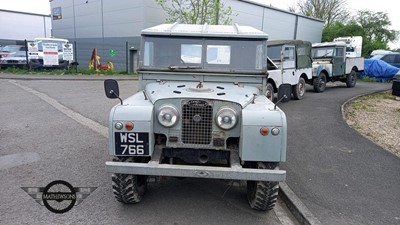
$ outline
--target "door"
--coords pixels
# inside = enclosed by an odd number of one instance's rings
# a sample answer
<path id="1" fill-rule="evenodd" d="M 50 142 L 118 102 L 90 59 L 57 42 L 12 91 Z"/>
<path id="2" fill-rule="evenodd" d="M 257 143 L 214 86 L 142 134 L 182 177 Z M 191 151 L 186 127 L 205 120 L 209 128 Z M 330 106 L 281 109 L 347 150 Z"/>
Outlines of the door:
<path id="1" fill-rule="evenodd" d="M 332 64 L 333 68 L 333 76 L 341 76 L 345 74 L 345 47 L 337 47 L 336 46 Z"/>
<path id="2" fill-rule="evenodd" d="M 297 84 L 298 80 L 295 76 L 296 65 L 296 61 L 295 46 L 289 45 L 284 45 L 282 51 L 282 83 L 288 83 L 292 85 L 293 85 Z"/>

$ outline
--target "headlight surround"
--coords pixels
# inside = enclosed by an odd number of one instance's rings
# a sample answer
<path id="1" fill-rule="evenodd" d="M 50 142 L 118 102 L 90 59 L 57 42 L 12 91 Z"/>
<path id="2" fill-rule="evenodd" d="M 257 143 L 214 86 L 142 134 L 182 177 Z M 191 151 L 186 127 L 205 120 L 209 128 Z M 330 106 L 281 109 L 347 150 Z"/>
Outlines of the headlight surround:
<path id="1" fill-rule="evenodd" d="M 216 117 L 216 123 L 221 129 L 228 130 L 233 128 L 237 123 L 237 113 L 234 109 L 227 107 L 223 107 L 217 112 Z"/>
<path id="2" fill-rule="evenodd" d="M 179 118 L 179 114 L 177 109 L 174 106 L 170 105 L 164 105 L 159 108 L 157 117 L 160 124 L 165 127 L 170 127 L 174 126 L 177 122 Z"/>

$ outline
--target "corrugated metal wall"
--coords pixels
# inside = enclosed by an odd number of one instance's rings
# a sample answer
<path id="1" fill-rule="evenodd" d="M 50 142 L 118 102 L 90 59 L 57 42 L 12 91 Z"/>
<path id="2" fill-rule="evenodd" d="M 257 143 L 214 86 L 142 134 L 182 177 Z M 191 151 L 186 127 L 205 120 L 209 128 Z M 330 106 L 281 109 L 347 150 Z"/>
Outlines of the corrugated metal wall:
<path id="1" fill-rule="evenodd" d="M 101 62 L 112 61 L 115 65 L 117 70 L 126 70 L 125 60 L 126 42 L 128 42 L 128 48 L 134 47 L 138 50 L 140 32 L 142 29 L 156 25 L 164 22 L 166 14 L 156 3 L 155 0 L 53 0 L 51 3 L 51 8 L 61 7 L 62 15 L 62 19 L 52 21 L 54 37 L 67 38 L 72 42 L 77 41 L 77 58 L 81 68 L 87 67 L 91 52 L 95 47 L 99 49 L 98 53 L 101 58 Z M 232 7 L 233 11 L 237 16 L 233 18 L 233 22 L 242 25 L 247 25 L 255 27 L 268 33 L 271 40 L 278 39 L 292 39 L 307 40 L 313 42 L 320 42 L 322 33 L 323 21 L 313 19 L 270 7 L 264 6 L 244 0 L 220 0 L 225 4 Z M 110 56 L 109 49 L 118 49 L 117 56 Z M 129 64 L 132 64 L 131 51 L 128 51 Z M 124 57 L 121 57 L 121 51 L 124 51 Z M 131 72 L 133 69 L 129 66 Z"/>
<path id="2" fill-rule="evenodd" d="M 242 0 L 241 1 L 235 0 L 225 0 L 226 5 L 231 6 L 234 13 L 238 15 L 232 19 L 234 23 L 252 26 L 265 32 L 269 35 L 269 40 L 280 40 L 284 39 L 293 40 L 302 40 L 309 41 L 313 43 L 321 41 L 322 33 L 324 22 L 320 20 L 293 13 L 283 10 L 258 4 L 250 1 Z"/>
<path id="3" fill-rule="evenodd" d="M 32 40 L 37 37 L 51 37 L 51 21 L 49 15 L 44 15 L 25 13 L 16 12 L 5 10 L 0 10 L 0 39 L 9 40 Z"/>

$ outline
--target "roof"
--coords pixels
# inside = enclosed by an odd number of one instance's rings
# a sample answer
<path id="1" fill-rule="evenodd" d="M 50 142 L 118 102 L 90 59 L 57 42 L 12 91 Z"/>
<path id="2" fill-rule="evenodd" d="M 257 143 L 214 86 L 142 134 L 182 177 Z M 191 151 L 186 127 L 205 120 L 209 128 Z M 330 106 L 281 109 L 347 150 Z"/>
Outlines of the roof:
<path id="1" fill-rule="evenodd" d="M 27 15 L 40 16 L 49 17 L 52 15 L 48 14 L 44 14 L 32 13 L 26 12 L 16 11 L 12 10 L 0 9 L 0 12 L 6 12 L 10 13 L 23 14 Z"/>
<path id="2" fill-rule="evenodd" d="M 67 39 L 55 38 L 35 38 L 34 41 L 64 41 L 68 42 L 68 41 Z"/>
<path id="3" fill-rule="evenodd" d="M 287 44 L 290 45 L 311 45 L 311 42 L 307 41 L 297 40 L 272 40 L 267 42 L 267 46 L 285 45 Z"/>
<path id="4" fill-rule="evenodd" d="M 311 17 L 297 13 L 282 9 L 278 8 L 275 7 L 270 4 L 270 6 L 269 7 L 266 3 L 256 2 L 253 0 L 238 0 L 246 3 L 255 5 L 274 10 L 289 14 L 300 17 L 312 20 L 323 23 L 325 23 L 325 21 L 317 18 Z"/>
<path id="5" fill-rule="evenodd" d="M 210 25 L 206 24 L 202 25 L 182 24 L 175 23 L 173 24 L 163 24 L 142 30 L 142 35 L 182 36 L 212 37 L 218 37 L 241 38 L 249 38 L 264 39 L 268 39 L 268 35 L 264 32 L 252 27 L 248 26 L 241 26 L 237 24 L 231 25 Z"/>
<path id="6" fill-rule="evenodd" d="M 339 41 L 341 42 L 330 42 L 316 43 L 312 44 L 313 49 L 315 47 L 327 47 L 342 46 L 347 46 L 345 42 Z"/>

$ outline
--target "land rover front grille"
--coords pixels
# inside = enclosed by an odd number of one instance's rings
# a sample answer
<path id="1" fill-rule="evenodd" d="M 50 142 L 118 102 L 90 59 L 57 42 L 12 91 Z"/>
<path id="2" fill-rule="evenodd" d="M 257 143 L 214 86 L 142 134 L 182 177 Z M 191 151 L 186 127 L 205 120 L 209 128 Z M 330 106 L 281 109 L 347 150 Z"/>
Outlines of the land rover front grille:
<path id="1" fill-rule="evenodd" d="M 212 122 L 213 114 L 213 106 L 204 101 L 191 100 L 182 105 L 182 142 L 186 144 L 196 144 L 207 145 L 211 143 L 212 137 L 212 128 L 213 120 Z"/>

